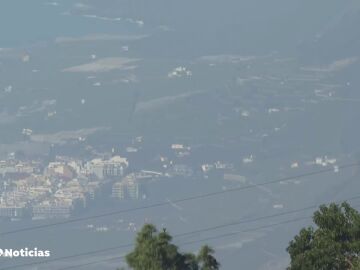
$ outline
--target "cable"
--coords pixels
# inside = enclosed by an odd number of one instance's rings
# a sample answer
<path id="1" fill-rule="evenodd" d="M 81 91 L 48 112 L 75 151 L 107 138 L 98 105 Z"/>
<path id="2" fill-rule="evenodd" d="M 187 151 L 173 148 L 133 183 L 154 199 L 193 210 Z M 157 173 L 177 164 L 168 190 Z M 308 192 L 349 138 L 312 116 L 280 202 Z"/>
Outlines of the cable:
<path id="1" fill-rule="evenodd" d="M 70 259 L 78 257 L 86 256 L 105 252 L 128 247 L 133 247 L 133 244 L 126 244 L 103 249 L 91 251 L 77 254 L 67 256 L 51 259 L 45 260 L 41 262 L 37 262 L 25 264 L 6 267 L 0 269 L 1 270 L 5 270 L 14 269 L 22 267 L 35 265 L 46 264 L 57 261 L 62 260 Z M 233 222 L 228 224 L 224 224 L 206 228 L 207 229 L 193 231 L 184 233 L 180 233 L 173 236 L 175 238 L 189 235 L 214 230 L 226 227 L 253 222 L 259 220 L 270 218 L 298 212 L 314 208 L 314 206 L 310 206 L 312 207 L 307 207 L 302 209 L 298 209 L 293 211 L 289 211 L 272 215 L 251 219 L 242 220 L 237 222 Z"/>
<path id="2" fill-rule="evenodd" d="M 292 223 L 311 218 L 312 217 L 301 217 L 303 218 L 299 218 L 288 220 L 286 221 L 263 226 L 251 229 L 243 230 L 234 232 L 206 238 L 203 239 L 186 242 L 181 244 L 182 246 L 187 245 L 189 245 L 206 241 L 224 238 L 227 237 L 236 235 L 242 233 L 251 231 L 255 231 L 280 225 Z M 82 267 L 96 264 L 113 260 L 118 260 L 123 259 L 126 257 L 124 256 L 116 256 L 118 257 L 113 257 L 96 261 L 82 264 L 79 264 L 63 268 L 57 269 L 58 270 L 65 270 L 78 268 Z"/>
<path id="3" fill-rule="evenodd" d="M 59 222 L 41 225 L 23 228 L 9 231 L 1 232 L 0 236 L 2 236 L 14 234 L 41 229 L 67 224 L 95 219 L 112 216 L 120 214 L 132 212 L 149 209 L 161 207 L 171 204 L 168 202 L 160 202 L 154 204 L 138 207 L 120 210 L 102 214 L 85 217 L 66 220 Z M 313 176 L 333 171 L 333 167 L 328 169 L 321 170 L 319 171 L 306 173 L 295 176 L 287 177 L 270 181 L 257 184 L 251 184 L 249 185 L 231 189 L 208 193 L 207 194 L 192 196 L 185 198 L 174 200 L 173 199 L 172 203 L 180 203 L 188 201 L 197 200 L 220 195 L 254 188 L 273 184 L 311 176 Z M 340 169 L 346 169 L 360 166 L 360 163 L 352 163 L 354 164 L 348 164 L 337 167 Z"/>
<path id="4" fill-rule="evenodd" d="M 275 226 L 287 224 L 304 220 L 310 219 L 313 217 L 307 216 L 308 217 L 293 218 L 295 219 L 288 220 L 281 222 L 271 224 L 249 229 L 234 232 L 222 234 L 221 235 L 204 238 L 200 240 L 195 240 L 182 243 L 181 245 L 188 245 L 195 244 L 195 243 L 207 241 L 219 239 L 236 235 L 240 233 L 250 232 L 259 230 L 273 227 Z"/>
<path id="5" fill-rule="evenodd" d="M 193 231 L 174 235 L 174 237 L 180 237 L 194 234 L 199 233 L 201 233 L 214 230 L 219 229 L 226 227 L 238 225 L 246 223 L 249 223 L 266 219 L 282 216 L 296 213 L 316 208 L 323 204 L 328 204 L 331 202 L 327 202 L 319 205 L 319 204 L 306 207 L 292 210 L 285 211 L 283 212 L 265 216 L 263 216 L 255 218 L 242 220 L 224 224 L 219 225 Z M 339 203 L 345 201 L 350 201 L 358 199 L 360 199 L 360 195 L 358 196 L 351 197 L 346 199 L 333 202 L 334 203 Z"/>
<path id="6" fill-rule="evenodd" d="M 91 262 L 82 264 L 79 264 L 63 268 L 57 269 L 58 270 L 64 270 L 73 269 L 86 266 L 97 264 L 103 262 L 108 262 L 108 261 L 124 259 L 127 256 L 115 256 L 117 257 L 113 257 L 96 261 L 95 262 Z"/>
<path id="7" fill-rule="evenodd" d="M 2 268 L 0 268 L 2 270 L 16 269 L 22 267 L 31 267 L 29 266 L 48 264 L 54 262 L 63 260 L 76 258 L 78 257 L 87 256 L 114 250 L 124 248 L 129 248 L 134 246 L 134 244 L 130 243 L 132 244 L 128 244 L 120 245 L 115 247 L 111 247 L 99 250 L 97 250 L 81 253 L 76 254 L 52 259 L 48 259 L 40 262 L 35 262 L 18 265 L 10 266 Z"/>
<path id="8" fill-rule="evenodd" d="M 249 232 L 260 230 L 277 226 L 301 221 L 305 220 L 310 219 L 313 217 L 311 216 L 306 216 L 308 217 L 304 217 L 296 218 L 280 222 L 262 226 L 234 232 L 223 234 L 217 236 L 209 237 L 198 240 L 190 241 L 182 243 L 181 246 L 194 244 L 197 243 L 213 240 L 224 238 L 240 234 L 240 233 Z M 124 256 L 117 256 L 119 257 L 114 257 L 84 264 L 80 264 L 63 268 L 56 270 L 66 270 L 70 269 L 79 268 L 85 266 L 97 264 L 103 262 L 114 260 L 123 259 L 126 257 Z M 360 206 L 360 205 L 357 205 L 353 207 L 355 208 Z"/>
<path id="9" fill-rule="evenodd" d="M 312 209 L 319 207 L 320 203 L 316 205 L 314 205 L 302 208 L 286 211 L 279 213 L 250 219 L 246 219 L 240 220 L 236 222 L 227 223 L 193 231 L 182 233 L 176 234 L 172 237 L 177 238 L 193 234 L 206 232 L 222 228 L 258 221 L 276 217 L 292 214 Z M 11 266 L 3 268 L 0 268 L 0 270 L 5 270 L 14 269 L 27 266 L 46 264 L 57 261 L 69 259 L 96 254 L 123 248 L 133 247 L 133 244 L 127 244 L 111 247 L 108 248 L 81 253 L 76 254 L 47 260 L 40 262 L 29 263 L 20 265 Z M 360 195 L 333 202 L 338 203 L 344 201 L 350 201 L 360 199 Z M 329 204 L 328 202 L 321 204 Z"/>

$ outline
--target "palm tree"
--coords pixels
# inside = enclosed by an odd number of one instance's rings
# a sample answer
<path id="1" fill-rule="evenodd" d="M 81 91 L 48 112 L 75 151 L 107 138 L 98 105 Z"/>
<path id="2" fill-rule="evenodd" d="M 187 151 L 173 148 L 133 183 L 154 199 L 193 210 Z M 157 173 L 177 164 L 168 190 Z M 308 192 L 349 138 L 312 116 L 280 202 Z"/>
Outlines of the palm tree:
<path id="1" fill-rule="evenodd" d="M 200 270 L 218 270 L 220 266 L 219 262 L 216 259 L 213 255 L 214 254 L 214 250 L 210 247 L 208 245 L 204 245 L 200 250 L 197 258 L 200 265 Z"/>
<path id="2" fill-rule="evenodd" d="M 172 243 L 172 236 L 164 229 L 160 232 L 158 232 L 155 226 L 151 224 L 146 224 L 138 234 L 136 238 L 135 249 L 126 256 L 126 260 L 129 267 L 134 270 L 215 270 L 219 270 L 219 264 L 213 256 L 214 251 L 208 246 L 204 246 L 201 250 L 198 256 L 191 253 L 184 253 L 180 252 L 178 247 Z"/>

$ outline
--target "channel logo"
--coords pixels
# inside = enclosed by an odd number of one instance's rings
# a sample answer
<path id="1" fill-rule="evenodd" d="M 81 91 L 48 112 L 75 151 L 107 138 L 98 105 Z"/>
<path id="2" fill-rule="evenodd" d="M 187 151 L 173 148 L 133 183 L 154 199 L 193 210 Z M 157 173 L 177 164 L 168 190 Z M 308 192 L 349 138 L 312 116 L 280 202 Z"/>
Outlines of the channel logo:
<path id="1" fill-rule="evenodd" d="M 40 250 L 37 248 L 31 249 L 27 248 L 19 249 L 1 249 L 0 247 L 0 257 L 10 258 L 29 257 L 37 257 L 42 258 L 40 257 L 46 258 L 51 256 L 50 251 L 48 250 Z"/>

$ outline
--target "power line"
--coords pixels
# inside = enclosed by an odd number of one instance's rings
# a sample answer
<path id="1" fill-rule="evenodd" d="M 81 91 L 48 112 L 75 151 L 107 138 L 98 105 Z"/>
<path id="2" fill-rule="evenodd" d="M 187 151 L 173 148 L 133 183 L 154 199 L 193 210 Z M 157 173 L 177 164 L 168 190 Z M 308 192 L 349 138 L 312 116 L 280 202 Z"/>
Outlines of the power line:
<path id="1" fill-rule="evenodd" d="M 175 234 L 172 238 L 177 238 L 198 233 L 202 233 L 232 226 L 244 224 L 273 218 L 297 213 L 304 211 L 313 209 L 319 207 L 320 203 L 316 205 L 314 205 L 297 209 L 285 211 L 283 212 L 270 215 L 262 216 L 255 218 L 243 219 L 238 221 L 214 226 L 192 231 L 183 233 Z M 75 258 L 79 257 L 92 255 L 105 252 L 123 248 L 133 247 L 133 244 L 129 243 L 130 244 L 126 244 L 107 248 L 76 254 L 47 260 L 40 262 L 29 263 L 20 265 L 11 266 L 3 268 L 0 268 L 0 270 L 5 270 L 14 269 L 27 266 L 46 264 L 57 261 Z M 336 201 L 335 204 L 343 201 L 350 201 L 360 199 L 360 195 Z M 326 202 L 322 204 L 327 204 L 331 202 Z M 250 231 L 253 229 L 247 229 Z M 246 233 L 247 231 L 241 231 Z"/>
<path id="2" fill-rule="evenodd" d="M 254 228 L 247 229 L 219 235 L 205 238 L 199 240 L 195 240 L 182 243 L 181 246 L 194 244 L 212 240 L 215 240 L 228 237 L 237 235 L 241 233 L 250 232 L 269 228 L 287 224 L 301 221 L 313 218 L 310 216 L 306 216 L 308 217 L 303 217 L 291 219 L 284 221 L 267 225 L 265 225 Z M 106 262 L 108 261 L 124 259 L 126 257 L 124 256 L 117 256 L 119 257 L 114 257 L 84 264 L 80 264 L 63 268 L 56 270 L 65 270 L 79 268 L 85 266 L 97 264 L 102 262 Z M 353 207 L 359 207 L 360 205 L 357 205 Z"/>
<path id="3" fill-rule="evenodd" d="M 9 231 L 1 232 L 0 236 L 10 235 L 13 234 L 47 228 L 62 225 L 95 219 L 117 215 L 132 212 L 161 207 L 169 205 L 171 202 L 160 202 L 154 204 L 115 211 L 107 213 L 85 217 L 71 219 L 53 223 L 35 226 L 27 227 L 19 229 Z M 205 194 L 192 196 L 180 199 L 174 200 L 171 203 L 180 203 L 188 201 L 197 200 L 212 197 L 229 193 L 234 192 L 245 190 L 278 183 L 291 181 L 291 180 L 313 176 L 329 172 L 334 172 L 333 168 L 316 171 L 302 174 L 294 176 L 286 177 L 270 181 L 257 184 L 251 184 L 246 186 L 214 192 L 209 193 Z M 340 166 L 338 166 L 338 169 L 346 169 L 360 166 L 359 162 Z"/>
<path id="4" fill-rule="evenodd" d="M 113 257 L 96 261 L 95 262 L 91 262 L 82 264 L 79 264 L 63 268 L 57 269 L 58 270 L 64 270 L 73 269 L 86 266 L 97 264 L 102 262 L 106 262 L 116 260 L 124 259 L 126 257 L 124 256 L 115 256 L 117 257 Z"/>
<path id="5" fill-rule="evenodd" d="M 264 219 L 276 217 L 284 215 L 298 212 L 314 208 L 314 206 L 310 206 L 312 207 L 308 207 L 291 211 L 284 212 L 272 215 L 265 216 L 257 218 L 241 220 L 237 222 L 233 222 L 226 224 L 219 225 L 212 227 L 208 227 L 202 230 L 197 230 L 178 234 L 174 235 L 174 238 L 179 237 L 185 236 L 193 234 L 205 232 L 218 229 L 242 224 L 249 223 Z M 25 264 L 6 267 L 0 269 L 1 270 L 5 270 L 14 269 L 22 267 L 35 265 L 46 264 L 57 261 L 62 260 L 70 259 L 78 257 L 87 256 L 114 250 L 124 248 L 133 247 L 133 244 L 126 244 L 103 249 L 91 251 L 77 254 L 67 256 L 51 259 L 46 260 L 41 262 L 37 262 Z"/>
<path id="6" fill-rule="evenodd" d="M 188 245 L 200 242 L 218 239 L 232 236 L 236 235 L 240 233 L 255 231 L 262 229 L 268 228 L 280 225 L 282 225 L 295 222 L 312 218 L 312 216 L 306 216 L 308 217 L 303 217 L 291 219 L 289 220 L 262 226 L 254 228 L 247 229 L 229 233 L 227 233 L 216 236 L 204 238 L 200 240 L 196 240 L 183 243 L 180 245 Z M 360 205 L 360 204 L 358 205 L 353 206 L 353 208 L 359 207 Z"/>
<path id="7" fill-rule="evenodd" d="M 81 253 L 76 254 L 52 259 L 48 259 L 40 262 L 34 262 L 18 265 L 10 266 L 2 268 L 0 268 L 1 270 L 5 270 L 16 269 L 23 267 L 28 267 L 38 265 L 48 264 L 54 262 L 59 261 L 76 258 L 79 257 L 92 255 L 105 252 L 108 251 L 112 251 L 117 249 L 126 248 L 130 248 L 134 246 L 132 243 L 130 244 L 126 244 L 113 247 L 105 248 L 106 249 L 97 250 Z"/>
<path id="8" fill-rule="evenodd" d="M 253 218 L 241 220 L 210 227 L 197 230 L 189 232 L 177 234 L 178 235 L 174 235 L 174 237 L 181 237 L 198 233 L 201 233 L 214 230 L 237 225 L 254 222 L 269 219 L 286 215 L 294 214 L 300 212 L 313 209 L 318 207 L 322 204 L 316 204 L 318 205 L 314 205 L 302 208 L 291 210 L 286 211 L 279 213 Z M 350 201 L 358 199 L 360 199 L 360 196 L 355 196 L 340 201 L 334 202 L 337 203 L 344 201 Z M 322 203 L 324 204 L 328 204 L 331 202 L 325 202 L 327 203 Z"/>
<path id="9" fill-rule="evenodd" d="M 206 241 L 214 240 L 232 236 L 237 235 L 241 233 L 260 230 L 277 226 L 285 224 L 287 224 L 300 221 L 311 218 L 312 217 L 301 217 L 303 218 L 299 218 L 288 220 L 281 222 L 268 225 L 261 226 L 256 228 L 238 231 L 230 233 L 228 233 L 216 236 L 204 238 L 205 239 L 195 240 L 191 241 L 182 243 L 181 246 L 194 244 L 196 243 L 200 243 Z M 124 256 L 116 256 L 118 257 L 113 257 L 109 258 L 86 263 L 82 264 L 79 264 L 63 268 L 57 269 L 58 270 L 65 270 L 78 268 L 91 265 L 97 264 L 103 262 L 108 262 L 108 261 L 124 259 L 126 257 Z"/>
<path id="10" fill-rule="evenodd" d="M 308 217 L 304 217 L 296 218 L 280 222 L 267 225 L 260 226 L 255 228 L 245 229 L 246 230 L 237 231 L 229 233 L 221 234 L 221 235 L 204 238 L 200 240 L 195 240 L 182 243 L 181 245 L 188 245 L 195 244 L 195 243 L 207 241 L 219 239 L 227 237 L 234 236 L 240 233 L 243 233 L 255 231 L 259 230 L 273 227 L 281 225 L 287 224 L 304 220 L 311 219 L 311 216 L 306 216 Z"/>

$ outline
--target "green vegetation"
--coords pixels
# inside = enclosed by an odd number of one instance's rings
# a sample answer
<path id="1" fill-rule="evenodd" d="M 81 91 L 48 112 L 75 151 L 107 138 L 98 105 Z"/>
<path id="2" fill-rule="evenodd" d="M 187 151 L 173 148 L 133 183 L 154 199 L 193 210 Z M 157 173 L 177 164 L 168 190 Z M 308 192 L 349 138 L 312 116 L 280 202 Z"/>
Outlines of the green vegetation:
<path id="1" fill-rule="evenodd" d="M 360 217 L 359 212 L 354 209 L 347 203 L 343 203 L 339 205 L 333 204 L 326 206 L 321 206 L 319 210 L 314 213 L 313 220 L 317 228 L 310 227 L 302 229 L 298 235 L 291 241 L 287 250 L 290 253 L 291 263 L 287 270 L 351 270 L 360 270 Z"/>
<path id="2" fill-rule="evenodd" d="M 351 207 L 347 202 L 338 205 L 334 203 L 327 206 L 323 205 L 314 213 L 313 218 L 316 227 L 311 227 L 303 228 L 300 232 L 289 244 L 287 250 L 290 255 L 291 263 L 287 270 L 360 270 L 360 215 L 358 211 Z M 154 225 L 146 224 L 137 235 L 135 247 L 126 257 L 126 261 L 130 269 L 139 270 L 218 270 L 221 266 L 214 256 L 214 250 L 210 247 L 206 245 L 201 248 L 198 254 L 188 253 L 181 253 L 178 247 L 172 243 L 172 237 L 164 228 L 160 233 Z"/>
<path id="3" fill-rule="evenodd" d="M 197 255 L 190 253 L 181 253 L 176 245 L 172 244 L 172 237 L 164 228 L 162 232 L 158 232 L 154 225 L 146 224 L 138 234 L 137 236 L 134 250 L 127 255 L 126 258 L 127 263 L 130 268 L 136 270 L 214 270 L 219 270 L 220 265 L 213 255 L 214 253 L 213 249 L 208 246 L 203 246 Z"/>

